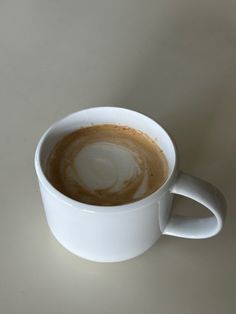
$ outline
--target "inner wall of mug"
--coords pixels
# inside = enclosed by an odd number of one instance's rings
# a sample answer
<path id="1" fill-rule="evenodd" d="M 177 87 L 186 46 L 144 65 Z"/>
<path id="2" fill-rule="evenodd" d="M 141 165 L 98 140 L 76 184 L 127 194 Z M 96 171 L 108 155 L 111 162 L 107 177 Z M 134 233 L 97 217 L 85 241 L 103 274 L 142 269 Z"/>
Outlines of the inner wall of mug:
<path id="1" fill-rule="evenodd" d="M 166 157 L 168 164 L 168 178 L 171 174 L 173 172 L 176 160 L 176 156 L 174 146 L 169 136 L 161 126 L 153 120 L 142 114 L 128 109 L 113 107 L 96 107 L 94 108 L 86 109 L 72 114 L 57 122 L 42 136 L 39 152 L 39 159 L 41 167 L 44 173 L 46 161 L 53 147 L 62 137 L 82 127 L 103 124 L 115 124 L 128 126 L 141 131 L 149 136 L 153 140 L 154 140 L 163 151 Z"/>

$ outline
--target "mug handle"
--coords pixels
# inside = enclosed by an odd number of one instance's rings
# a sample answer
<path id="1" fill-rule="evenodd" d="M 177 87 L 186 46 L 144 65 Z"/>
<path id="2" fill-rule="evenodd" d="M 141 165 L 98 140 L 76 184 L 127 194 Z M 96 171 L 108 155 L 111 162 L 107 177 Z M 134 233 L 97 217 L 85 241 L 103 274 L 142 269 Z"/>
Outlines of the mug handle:
<path id="1" fill-rule="evenodd" d="M 199 218 L 187 217 L 179 215 L 171 215 L 163 234 L 168 235 L 186 238 L 197 239 L 201 239 L 211 237 L 217 234 L 222 228 L 225 216 L 226 210 L 226 202 L 224 197 L 218 189 L 209 183 L 203 180 L 181 172 L 180 173 L 171 189 L 171 193 L 182 195 L 186 197 L 190 198 L 206 207 L 214 214 L 210 217 Z"/>

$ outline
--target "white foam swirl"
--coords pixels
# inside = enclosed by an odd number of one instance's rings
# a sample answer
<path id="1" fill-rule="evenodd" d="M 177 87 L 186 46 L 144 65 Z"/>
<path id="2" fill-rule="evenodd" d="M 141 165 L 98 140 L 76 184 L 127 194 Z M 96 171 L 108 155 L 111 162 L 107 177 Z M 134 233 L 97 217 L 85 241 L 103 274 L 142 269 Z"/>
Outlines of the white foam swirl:
<path id="1" fill-rule="evenodd" d="M 75 156 L 72 164 L 67 166 L 66 175 L 71 177 L 83 187 L 91 191 L 101 190 L 105 189 L 114 192 L 118 192 L 122 190 L 127 182 L 136 178 L 141 172 L 141 170 L 138 161 L 138 156 L 127 147 L 109 142 L 102 142 L 92 143 L 83 147 Z M 147 175 L 144 175 L 144 179 L 138 188 L 135 194 L 135 198 L 146 192 L 147 184 Z"/>

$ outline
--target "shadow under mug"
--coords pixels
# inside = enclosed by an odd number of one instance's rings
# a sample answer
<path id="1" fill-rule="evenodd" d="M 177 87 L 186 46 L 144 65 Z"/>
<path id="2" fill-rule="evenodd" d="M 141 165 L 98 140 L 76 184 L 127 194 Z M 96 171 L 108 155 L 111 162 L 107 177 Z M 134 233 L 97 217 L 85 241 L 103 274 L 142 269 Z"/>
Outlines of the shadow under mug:
<path id="1" fill-rule="evenodd" d="M 226 204 L 223 195 L 213 186 L 209 183 L 179 171 L 176 148 L 170 136 L 157 122 L 142 114 L 128 109 L 113 107 L 95 107 L 76 112 L 53 124 L 42 136 L 37 146 L 35 156 L 35 167 L 38 178 L 42 199 L 48 224 L 54 236 L 66 249 L 79 256 L 89 260 L 101 262 L 116 262 L 126 260 L 141 254 L 151 247 L 159 238 L 162 234 L 195 239 L 207 238 L 216 235 L 222 228 L 225 215 Z M 100 206 L 85 204 L 74 200 L 57 191 L 45 177 L 45 163 L 53 147 L 61 138 L 79 128 L 97 124 L 108 124 L 106 123 L 125 125 L 136 129 L 145 133 L 154 140 L 163 151 L 167 159 L 169 171 L 167 180 L 161 187 L 150 195 L 140 200 L 128 204 L 112 206 Z M 186 217 L 171 214 L 173 194 L 179 194 L 197 201 L 209 209 L 213 215 L 204 218 Z"/>

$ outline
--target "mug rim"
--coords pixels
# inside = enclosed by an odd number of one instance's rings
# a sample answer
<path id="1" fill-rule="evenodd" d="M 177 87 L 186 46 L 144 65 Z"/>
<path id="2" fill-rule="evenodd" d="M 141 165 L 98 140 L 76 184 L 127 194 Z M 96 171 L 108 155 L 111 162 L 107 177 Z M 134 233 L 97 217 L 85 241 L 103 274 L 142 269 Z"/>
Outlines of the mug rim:
<path id="1" fill-rule="evenodd" d="M 34 163 L 37 176 L 39 181 L 47 191 L 59 200 L 64 203 L 71 206 L 75 207 L 79 210 L 84 212 L 95 213 L 104 213 L 106 214 L 124 211 L 131 211 L 142 207 L 152 202 L 157 198 L 172 185 L 172 183 L 177 175 L 178 158 L 178 154 L 175 142 L 173 138 L 167 130 L 158 122 L 147 115 L 134 110 L 121 107 L 113 106 L 97 106 L 79 110 L 67 115 L 53 123 L 42 135 L 39 140 L 36 149 L 34 159 Z M 123 110 L 129 112 L 133 112 L 141 115 L 146 118 L 151 120 L 162 128 L 162 129 L 169 138 L 172 145 L 175 156 L 174 157 L 175 162 L 173 167 L 164 183 L 156 190 L 149 195 L 139 200 L 124 204 L 116 205 L 111 205 L 107 206 L 103 205 L 96 205 L 84 203 L 73 199 L 69 197 L 62 193 L 53 186 L 50 182 L 45 175 L 41 165 L 40 156 L 41 150 L 45 140 L 50 133 L 55 127 L 59 125 L 65 120 L 71 116 L 83 111 L 89 111 L 95 109 L 116 109 Z"/>

